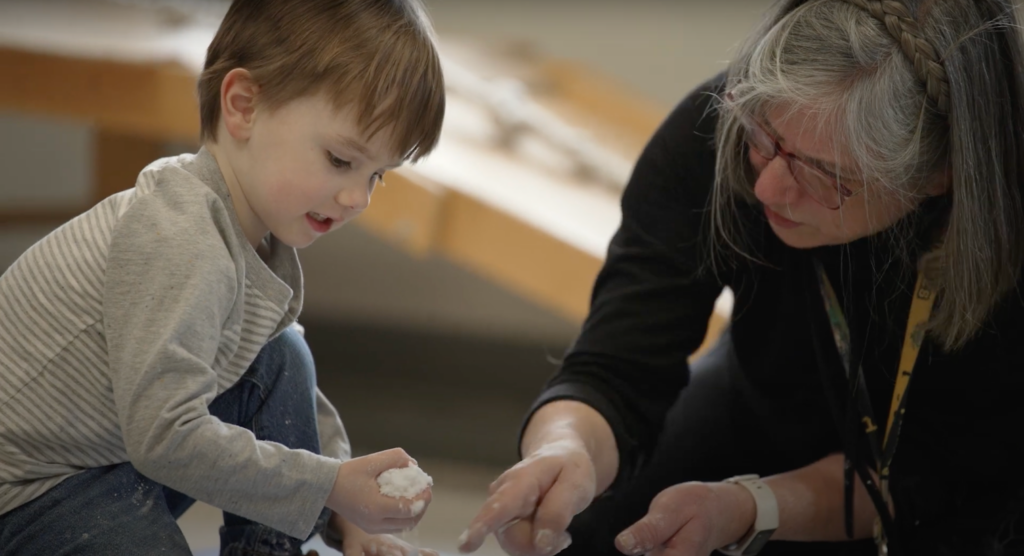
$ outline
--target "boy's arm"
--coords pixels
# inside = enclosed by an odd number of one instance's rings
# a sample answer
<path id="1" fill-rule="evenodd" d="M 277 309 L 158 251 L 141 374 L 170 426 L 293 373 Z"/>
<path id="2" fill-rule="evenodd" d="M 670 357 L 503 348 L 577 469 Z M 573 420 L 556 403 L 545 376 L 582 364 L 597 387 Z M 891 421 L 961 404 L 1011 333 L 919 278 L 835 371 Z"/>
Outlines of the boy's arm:
<path id="1" fill-rule="evenodd" d="M 109 244 L 104 290 L 104 326 L 114 399 L 127 456 L 141 474 L 197 499 L 304 539 L 309 534 L 336 480 L 340 461 L 258 439 L 248 430 L 224 423 L 209 414 L 208 407 L 218 393 L 218 379 L 211 366 L 217 355 L 223 326 L 244 286 L 232 258 L 233 232 L 226 208 L 203 184 L 175 183 L 136 199 L 119 220 Z"/>
<path id="2" fill-rule="evenodd" d="M 318 436 L 320 444 L 320 453 L 325 456 L 344 461 L 351 459 L 351 446 L 345 429 L 335 408 L 317 386 L 316 391 L 316 407 L 318 431 Z M 297 321 L 291 325 L 301 336 L 305 337 L 305 328 Z"/>
<path id="3" fill-rule="evenodd" d="M 316 394 L 316 406 L 319 437 L 321 445 L 321 453 L 325 456 L 344 461 L 351 459 L 351 446 L 345 429 L 336 410 L 323 393 L 317 387 Z"/>

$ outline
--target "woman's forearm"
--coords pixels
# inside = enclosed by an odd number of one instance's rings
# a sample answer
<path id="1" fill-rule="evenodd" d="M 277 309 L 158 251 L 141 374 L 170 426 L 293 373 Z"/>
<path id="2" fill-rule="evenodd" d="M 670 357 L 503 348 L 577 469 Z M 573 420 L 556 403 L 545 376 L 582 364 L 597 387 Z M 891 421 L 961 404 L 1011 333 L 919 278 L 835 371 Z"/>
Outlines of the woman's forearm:
<path id="1" fill-rule="evenodd" d="M 789 472 L 765 478 L 764 482 L 771 488 L 777 500 L 779 509 L 779 526 L 772 538 L 780 540 L 805 541 L 835 541 L 848 540 L 845 529 L 843 474 L 844 458 L 842 454 L 833 454 L 808 466 Z M 873 532 L 873 526 L 877 513 L 862 482 L 857 478 L 854 490 L 854 538 L 869 538 Z"/>
<path id="2" fill-rule="evenodd" d="M 580 442 L 590 455 L 596 474 L 596 493 L 602 493 L 610 486 L 618 472 L 619 456 L 616 442 L 610 426 L 601 414 L 591 407 L 581 402 L 566 400 L 559 400 L 544 405 L 534 413 L 524 432 L 521 447 L 523 458 L 547 445 L 559 442 Z"/>

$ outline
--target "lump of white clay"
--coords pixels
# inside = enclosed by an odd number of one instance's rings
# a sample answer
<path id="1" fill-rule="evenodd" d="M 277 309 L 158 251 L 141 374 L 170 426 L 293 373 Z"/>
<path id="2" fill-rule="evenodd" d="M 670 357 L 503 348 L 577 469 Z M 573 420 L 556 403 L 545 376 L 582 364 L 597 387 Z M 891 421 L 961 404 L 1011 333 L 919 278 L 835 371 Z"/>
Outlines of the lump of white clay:
<path id="1" fill-rule="evenodd" d="M 379 475 L 377 479 L 381 494 L 394 498 L 414 498 L 433 484 L 433 479 L 413 463 L 407 467 L 387 470 Z"/>
<path id="2" fill-rule="evenodd" d="M 414 516 L 418 516 L 423 511 L 425 504 L 425 500 L 418 500 L 413 503 L 410 509 L 410 513 Z"/>

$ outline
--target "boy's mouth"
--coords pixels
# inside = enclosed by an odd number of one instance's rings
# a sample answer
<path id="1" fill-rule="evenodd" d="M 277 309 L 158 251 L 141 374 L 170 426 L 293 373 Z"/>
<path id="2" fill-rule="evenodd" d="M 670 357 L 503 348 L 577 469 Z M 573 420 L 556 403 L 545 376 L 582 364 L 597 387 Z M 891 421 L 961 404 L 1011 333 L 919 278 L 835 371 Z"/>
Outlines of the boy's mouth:
<path id="1" fill-rule="evenodd" d="M 306 218 L 313 230 L 319 233 L 325 233 L 330 230 L 333 223 L 333 219 L 312 211 L 306 214 Z"/>

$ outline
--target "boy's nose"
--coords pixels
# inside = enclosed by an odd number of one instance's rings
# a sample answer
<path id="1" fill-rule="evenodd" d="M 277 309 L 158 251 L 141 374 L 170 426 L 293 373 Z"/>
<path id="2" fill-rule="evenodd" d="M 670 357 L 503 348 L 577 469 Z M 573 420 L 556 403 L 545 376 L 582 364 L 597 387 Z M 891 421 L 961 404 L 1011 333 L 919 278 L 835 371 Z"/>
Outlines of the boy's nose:
<path id="1" fill-rule="evenodd" d="M 352 211 L 361 212 L 368 207 L 370 200 L 370 196 L 368 188 L 364 187 L 348 187 L 340 191 L 336 197 L 336 202 L 340 205 Z"/>

